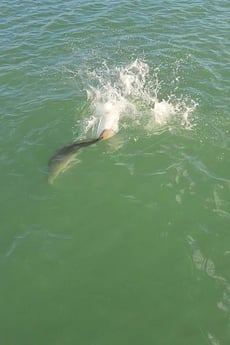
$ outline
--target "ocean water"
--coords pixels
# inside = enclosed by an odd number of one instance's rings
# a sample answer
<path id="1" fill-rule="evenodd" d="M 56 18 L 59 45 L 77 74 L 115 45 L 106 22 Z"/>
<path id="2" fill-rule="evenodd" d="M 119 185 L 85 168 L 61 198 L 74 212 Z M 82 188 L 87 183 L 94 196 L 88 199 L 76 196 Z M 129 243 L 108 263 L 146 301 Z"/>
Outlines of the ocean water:
<path id="1" fill-rule="evenodd" d="M 105 1 L 73 0 L 62 1 L 2 0 L 0 15 L 1 52 L 0 57 L 0 140 L 1 184 L 0 203 L 0 343 L 6 345 L 204 345 L 226 345 L 230 343 L 230 57 L 230 37 L 229 0 L 164 1 L 136 0 Z M 74 164 L 56 178 L 52 186 L 48 182 L 48 160 L 58 148 L 73 141 L 97 137 L 104 128 L 112 128 L 116 133 L 113 137 L 81 151 Z"/>

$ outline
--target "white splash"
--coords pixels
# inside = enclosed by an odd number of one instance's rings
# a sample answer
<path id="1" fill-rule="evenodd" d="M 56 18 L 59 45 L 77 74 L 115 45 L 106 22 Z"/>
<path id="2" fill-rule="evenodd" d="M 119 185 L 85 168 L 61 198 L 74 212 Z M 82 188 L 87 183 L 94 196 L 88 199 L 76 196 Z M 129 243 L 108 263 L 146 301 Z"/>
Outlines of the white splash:
<path id="1" fill-rule="evenodd" d="M 159 67 L 151 72 L 147 63 L 139 60 L 136 60 L 129 65 L 122 67 L 108 68 L 106 64 L 100 69 L 89 72 L 84 79 L 87 83 L 86 88 L 88 101 L 90 102 L 91 114 L 89 118 L 84 119 L 83 131 L 86 135 L 91 130 L 93 134 L 98 135 L 105 129 L 111 129 L 117 133 L 122 127 L 141 128 L 149 133 L 153 133 L 159 130 L 159 128 L 164 128 L 172 125 L 186 129 L 191 129 L 192 127 L 190 116 L 198 104 L 181 95 L 179 98 L 174 95 L 172 89 L 170 94 L 163 98 L 160 96 L 163 91 L 163 82 L 158 79 Z M 173 85 L 181 79 L 177 75 L 171 84 Z"/>
<path id="2" fill-rule="evenodd" d="M 167 101 L 163 100 L 160 102 L 159 102 L 156 100 L 154 104 L 154 107 L 150 110 L 152 110 L 152 115 L 156 124 L 161 125 L 166 125 L 172 116 L 174 116 L 176 112 L 175 107 Z"/>

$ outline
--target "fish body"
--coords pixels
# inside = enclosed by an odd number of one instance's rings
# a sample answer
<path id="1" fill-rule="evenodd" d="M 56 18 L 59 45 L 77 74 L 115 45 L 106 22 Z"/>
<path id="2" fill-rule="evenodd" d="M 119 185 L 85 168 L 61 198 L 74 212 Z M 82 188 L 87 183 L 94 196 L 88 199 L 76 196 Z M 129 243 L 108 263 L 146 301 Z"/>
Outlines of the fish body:
<path id="1" fill-rule="evenodd" d="M 49 168 L 49 183 L 52 184 L 58 175 L 63 172 L 67 170 L 70 166 L 77 154 L 80 149 L 92 145 L 101 140 L 104 140 L 109 138 L 115 134 L 114 131 L 110 130 L 103 130 L 98 138 L 87 140 L 81 141 L 77 141 L 67 145 L 58 150 L 50 159 L 48 164 Z"/>

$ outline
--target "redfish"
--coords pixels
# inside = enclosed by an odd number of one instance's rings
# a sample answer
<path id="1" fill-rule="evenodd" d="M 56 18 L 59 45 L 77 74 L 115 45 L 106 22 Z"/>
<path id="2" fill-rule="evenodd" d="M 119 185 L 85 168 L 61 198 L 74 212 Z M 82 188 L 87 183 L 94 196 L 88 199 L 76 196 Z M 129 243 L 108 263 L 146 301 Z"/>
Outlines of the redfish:
<path id="1" fill-rule="evenodd" d="M 104 129 L 101 133 L 98 138 L 80 141 L 76 141 L 63 147 L 56 152 L 50 159 L 48 163 L 49 169 L 49 178 L 48 180 L 50 184 L 52 184 L 59 174 L 65 172 L 71 165 L 79 150 L 94 144 L 102 140 L 103 140 L 107 139 L 111 137 L 116 133 L 112 130 L 110 130 Z"/>

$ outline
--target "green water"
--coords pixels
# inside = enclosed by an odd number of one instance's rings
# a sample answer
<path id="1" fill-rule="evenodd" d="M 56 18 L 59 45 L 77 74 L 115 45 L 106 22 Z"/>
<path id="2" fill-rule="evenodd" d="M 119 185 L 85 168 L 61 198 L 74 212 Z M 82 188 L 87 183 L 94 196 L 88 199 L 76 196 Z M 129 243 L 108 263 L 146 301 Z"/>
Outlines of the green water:
<path id="1" fill-rule="evenodd" d="M 0 176 L 1 186 L 0 203 L 0 344 L 7 345 L 185 345 L 226 345 L 230 343 L 230 155 L 229 151 L 230 45 L 229 1 L 149 1 L 82 1 L 45 1 L 1 1 L 0 26 L 1 47 L 0 62 L 0 120 Z M 119 91 L 118 74 L 136 61 L 148 70 L 141 89 L 131 95 L 127 92 L 125 96 L 133 106 L 125 110 L 126 116 L 120 121 L 118 134 L 108 142 L 102 142 L 85 150 L 80 156 L 81 161 L 59 177 L 54 185 L 48 185 L 47 162 L 56 149 L 76 138 L 88 137 L 96 132 L 86 130 L 86 121 L 96 108 L 95 90 L 109 98 L 108 85 Z M 172 116 L 159 124 L 150 120 L 152 112 L 149 100 L 157 94 L 159 101 L 172 102 L 175 111 Z M 94 99 L 87 98 L 87 92 L 93 88 Z"/>

